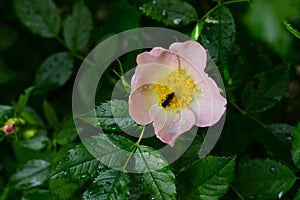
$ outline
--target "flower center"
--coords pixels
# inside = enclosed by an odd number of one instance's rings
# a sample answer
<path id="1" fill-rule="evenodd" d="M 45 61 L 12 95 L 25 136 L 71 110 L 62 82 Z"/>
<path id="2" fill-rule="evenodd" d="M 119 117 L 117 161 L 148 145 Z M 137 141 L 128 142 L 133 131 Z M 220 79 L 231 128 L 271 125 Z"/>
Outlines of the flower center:
<path id="1" fill-rule="evenodd" d="M 197 90 L 193 81 L 190 76 L 186 74 L 184 69 L 179 69 L 173 71 L 166 75 L 163 80 L 158 81 L 162 84 L 157 84 L 153 85 L 154 93 L 155 94 L 160 106 L 165 109 L 171 109 L 175 113 L 182 108 L 188 109 L 188 104 L 192 101 L 193 97 L 191 96 L 197 92 Z"/>

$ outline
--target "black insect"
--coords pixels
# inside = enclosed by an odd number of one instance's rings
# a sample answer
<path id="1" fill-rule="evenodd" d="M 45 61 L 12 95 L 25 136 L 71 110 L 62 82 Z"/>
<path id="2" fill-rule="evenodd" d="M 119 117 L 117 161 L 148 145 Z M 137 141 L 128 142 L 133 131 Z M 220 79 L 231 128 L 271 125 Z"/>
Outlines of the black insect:
<path id="1" fill-rule="evenodd" d="M 170 105 L 170 101 L 174 98 L 175 94 L 173 92 L 171 93 L 167 95 L 166 94 L 165 100 L 162 100 L 161 106 L 165 108 Z"/>

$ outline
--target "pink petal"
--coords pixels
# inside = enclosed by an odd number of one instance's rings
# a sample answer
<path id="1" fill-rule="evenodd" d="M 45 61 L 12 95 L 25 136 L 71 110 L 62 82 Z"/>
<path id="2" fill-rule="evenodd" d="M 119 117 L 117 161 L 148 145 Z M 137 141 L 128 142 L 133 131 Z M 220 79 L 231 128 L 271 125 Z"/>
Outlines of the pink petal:
<path id="1" fill-rule="evenodd" d="M 3 130 L 5 134 L 10 134 L 14 133 L 13 123 L 11 123 L 6 125 L 5 125 Z"/>
<path id="2" fill-rule="evenodd" d="M 175 145 L 174 144 L 177 138 L 182 134 L 190 130 L 194 124 L 195 122 L 195 118 L 194 113 L 190 110 L 182 109 L 179 113 L 175 113 L 175 114 L 171 111 L 166 111 L 162 109 L 157 105 L 155 105 L 151 108 L 150 112 L 150 116 L 153 121 L 153 125 L 155 132 L 156 136 L 163 142 L 171 146 L 171 147 Z"/>
<path id="3" fill-rule="evenodd" d="M 129 113 L 131 117 L 135 122 L 139 124 L 144 125 L 151 123 L 152 121 L 150 118 L 149 111 L 152 105 L 154 105 L 158 101 L 154 98 L 153 93 L 149 87 L 149 85 L 144 85 L 136 90 L 132 93 L 130 94 L 129 99 Z"/>
<path id="4" fill-rule="evenodd" d="M 178 69 L 179 63 L 179 61 L 177 55 L 167 50 L 160 47 L 155 47 L 157 48 L 153 48 L 150 52 L 144 52 L 138 55 L 136 60 L 138 65 L 142 65 L 152 63 L 161 64 L 166 66 L 172 69 Z"/>
<path id="5" fill-rule="evenodd" d="M 194 113 L 196 118 L 195 123 L 196 126 L 203 127 L 210 126 L 214 124 L 219 121 L 219 120 L 224 113 L 226 109 L 225 105 L 226 105 L 227 101 L 226 100 L 220 93 L 217 85 L 212 79 L 208 77 L 205 81 L 197 85 L 199 91 L 201 91 L 199 95 L 195 95 L 193 100 L 189 105 L 189 106 Z"/>
<path id="6" fill-rule="evenodd" d="M 145 65 L 140 65 L 137 67 L 136 68 L 135 73 L 132 78 L 131 81 L 131 91 L 134 92 L 135 92 L 136 89 L 144 85 L 151 84 L 159 84 L 159 80 L 163 79 L 167 74 L 171 72 L 171 69 L 163 65 L 159 64 L 143 64 Z"/>
<path id="7" fill-rule="evenodd" d="M 207 56 L 206 51 L 198 42 L 192 41 L 190 41 L 192 40 L 181 43 L 177 42 L 172 44 L 169 49 L 174 52 L 180 56 L 184 58 L 188 61 L 194 66 L 198 69 L 204 70 L 205 66 L 206 66 Z"/>

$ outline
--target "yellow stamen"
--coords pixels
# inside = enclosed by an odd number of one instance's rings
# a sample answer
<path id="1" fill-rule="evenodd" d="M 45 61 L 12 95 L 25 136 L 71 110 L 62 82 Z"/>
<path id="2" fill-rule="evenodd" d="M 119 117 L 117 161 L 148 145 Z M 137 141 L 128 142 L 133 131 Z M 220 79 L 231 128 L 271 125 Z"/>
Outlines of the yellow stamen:
<path id="1" fill-rule="evenodd" d="M 179 110 L 183 108 L 188 109 L 188 104 L 193 100 L 193 96 L 197 91 L 194 82 L 191 78 L 191 77 L 186 74 L 184 69 L 179 69 L 171 72 L 165 76 L 162 80 L 158 80 L 159 84 L 152 85 L 152 88 L 160 106 L 165 109 L 170 109 L 174 112 L 172 113 L 177 113 Z"/>

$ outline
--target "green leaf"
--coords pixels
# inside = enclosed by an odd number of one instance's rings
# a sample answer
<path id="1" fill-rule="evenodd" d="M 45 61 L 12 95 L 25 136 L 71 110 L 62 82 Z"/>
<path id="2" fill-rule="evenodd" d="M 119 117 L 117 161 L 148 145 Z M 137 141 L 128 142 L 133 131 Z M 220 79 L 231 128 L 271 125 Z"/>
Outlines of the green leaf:
<path id="1" fill-rule="evenodd" d="M 33 89 L 33 87 L 30 87 L 26 89 L 24 94 L 22 94 L 20 95 L 15 109 L 18 113 L 22 112 L 22 111 L 27 104 L 29 98 Z"/>
<path id="2" fill-rule="evenodd" d="M 0 49 L 1 51 L 6 49 L 15 44 L 19 36 L 19 32 L 15 29 L 11 27 L 8 27 L 2 26 L 0 30 Z M 2 80 L 2 77 L 1 78 Z"/>
<path id="3" fill-rule="evenodd" d="M 10 111 L 14 109 L 13 108 L 12 106 L 4 105 L 0 105 L 0 116 L 1 118 L 4 114 L 5 116 L 5 113 Z"/>
<path id="4" fill-rule="evenodd" d="M 54 195 L 49 192 L 51 191 L 45 190 L 32 190 L 34 191 L 26 192 L 26 193 L 22 198 L 21 200 L 42 200 L 40 199 L 47 200 L 57 200 L 57 197 L 53 196 Z"/>
<path id="5" fill-rule="evenodd" d="M 135 167 L 137 172 L 141 173 L 141 178 L 143 187 L 145 191 L 151 195 L 154 199 L 159 200 L 176 200 L 176 192 L 175 177 L 173 173 L 169 167 L 167 161 L 162 157 L 158 151 L 149 147 L 145 146 L 138 146 L 137 150 L 135 154 Z"/>
<path id="6" fill-rule="evenodd" d="M 12 106 L 4 105 L 0 105 L 0 125 L 1 123 L 0 127 L 1 126 L 5 123 L 6 123 L 10 115 L 12 117 L 14 113 L 13 111 L 14 111 L 13 107 Z"/>
<path id="7" fill-rule="evenodd" d="M 292 186 L 295 182 L 296 178 L 292 171 L 284 165 L 283 165 L 273 160 L 266 159 L 268 160 L 256 159 L 258 160 L 252 160 L 246 163 L 240 165 L 237 170 L 234 182 L 234 186 L 237 191 L 242 195 L 247 198 L 262 199 L 276 199 L 283 196 Z"/>
<path id="8" fill-rule="evenodd" d="M 257 113 L 265 111 L 271 108 L 279 102 L 287 91 L 289 79 L 289 66 L 284 68 L 280 68 L 270 71 L 261 73 L 255 76 L 255 79 L 259 80 L 258 86 L 255 87 L 254 83 L 247 84 L 242 93 L 241 99 L 246 111 L 253 113 Z"/>
<path id="9" fill-rule="evenodd" d="M 89 40 L 91 33 L 93 27 L 92 14 L 86 5 L 85 5 L 83 0 L 80 0 L 74 4 L 73 9 L 72 15 L 67 17 L 64 24 L 63 30 L 63 34 L 66 44 L 67 47 L 72 51 L 76 51 L 81 49 L 86 45 Z"/>
<path id="10" fill-rule="evenodd" d="M 231 185 L 233 179 L 235 167 L 235 157 L 229 157 L 227 158 L 223 157 L 209 156 L 199 160 L 197 160 L 194 164 L 188 168 L 188 170 L 182 173 L 180 177 L 184 183 L 183 188 L 185 188 L 182 195 L 186 196 L 190 199 L 219 199 L 226 194 Z M 197 176 L 197 178 L 194 177 Z"/>
<path id="11" fill-rule="evenodd" d="M 132 129 L 137 128 L 137 125 L 134 120 L 130 117 L 128 109 L 128 102 L 127 102 L 123 100 L 118 100 L 114 99 L 116 100 L 111 100 L 96 107 L 95 111 L 96 113 L 96 119 L 94 112 L 90 112 L 79 116 L 80 119 L 93 126 L 100 128 L 104 131 L 116 132 L 120 132 L 121 130 L 128 131 L 135 131 Z"/>
<path id="12" fill-rule="evenodd" d="M 268 127 L 270 130 L 274 135 L 277 139 L 283 143 L 288 143 L 288 144 L 292 142 L 293 138 L 293 132 L 295 128 L 292 126 L 288 124 L 274 123 L 276 124 L 270 124 Z"/>
<path id="13" fill-rule="evenodd" d="M 52 178 L 69 177 L 75 180 L 89 180 L 97 174 L 98 169 L 102 168 L 102 163 L 111 167 L 117 168 L 118 167 L 123 167 L 129 156 L 130 152 L 133 147 L 134 143 L 124 137 L 116 135 L 106 134 L 102 134 L 100 135 L 91 137 L 83 141 L 84 145 L 82 144 L 75 147 L 69 151 L 54 168 L 52 174 Z"/>
<path id="14" fill-rule="evenodd" d="M 300 169 L 300 123 L 298 123 L 297 127 L 294 129 L 292 145 L 292 151 L 291 149 L 292 158 L 294 162 L 298 169 Z"/>
<path id="15" fill-rule="evenodd" d="M 62 161 L 58 162 L 51 174 L 51 179 L 62 178 L 70 178 L 74 180 L 88 180 L 92 178 L 97 172 L 97 170 L 101 167 L 101 163 L 93 156 L 88 152 L 84 145 L 80 144 L 71 149 L 61 160 Z"/>
<path id="16" fill-rule="evenodd" d="M 57 143 L 61 145 L 64 145 L 69 143 L 75 140 L 78 136 L 76 129 L 74 125 L 73 119 L 70 119 L 65 122 L 63 122 L 62 126 L 58 132 L 56 138 Z"/>
<path id="17" fill-rule="evenodd" d="M 113 169 L 105 168 L 105 169 L 101 171 L 98 177 L 94 180 L 92 185 L 88 187 L 89 188 L 85 191 L 83 195 L 83 199 L 89 200 L 91 199 L 112 200 L 127 200 L 129 195 L 129 186 L 130 180 L 128 174 L 122 171 L 115 170 Z"/>
<path id="18" fill-rule="evenodd" d="M 44 100 L 43 103 L 43 109 L 45 117 L 49 125 L 53 127 L 58 124 L 58 119 L 55 111 L 52 105 L 46 100 Z"/>
<path id="19" fill-rule="evenodd" d="M 300 32 L 294 28 L 293 28 L 291 24 L 286 21 L 283 22 L 287 30 L 292 34 L 299 39 L 300 39 Z"/>
<path id="20" fill-rule="evenodd" d="M 107 166 L 113 168 L 123 168 L 128 159 L 130 155 L 130 153 L 133 149 L 134 145 L 134 143 L 128 139 L 122 136 L 110 134 L 99 134 L 101 135 L 93 136 L 91 137 L 83 141 L 83 142 L 91 154 L 95 157 L 102 163 Z"/>
<path id="21" fill-rule="evenodd" d="M 245 12 L 244 20 L 245 24 L 252 35 L 258 39 L 266 43 L 273 49 L 279 53 L 283 56 L 290 56 L 290 49 L 292 42 L 291 37 L 285 29 L 282 23 L 283 20 L 293 18 L 298 14 L 299 3 L 298 1 L 288 0 L 284 1 L 278 0 L 273 0 L 271 5 L 269 1 L 258 0 L 252 2 L 250 8 L 246 14 Z"/>
<path id="22" fill-rule="evenodd" d="M 59 197 L 59 199 L 63 200 L 70 199 L 77 190 L 78 189 L 82 186 L 71 179 L 69 178 L 56 178 L 54 179 L 50 179 L 49 186 L 49 188 L 51 192 Z"/>
<path id="23" fill-rule="evenodd" d="M 218 66 L 224 67 L 226 65 L 229 54 L 233 48 L 235 43 L 235 24 L 234 19 L 229 9 L 223 6 L 222 6 L 211 14 L 205 19 L 201 35 L 200 36 L 200 40 L 203 45 L 208 51 L 213 60 L 217 63 Z"/>
<path id="24" fill-rule="evenodd" d="M 294 200 L 300 200 L 300 188 L 299 188 L 295 196 Z"/>
<path id="25" fill-rule="evenodd" d="M 167 25 L 174 26 L 183 26 L 191 23 L 198 20 L 198 16 L 196 11 L 189 3 L 181 1 L 182 0 L 154 0 L 146 3 L 142 5 L 140 9 L 141 9 L 143 13 L 155 20 L 162 22 Z"/>
<path id="26" fill-rule="evenodd" d="M 194 28 L 191 34 L 191 38 L 196 41 L 197 41 L 199 37 L 201 34 L 203 27 L 204 23 L 203 21 L 199 21 Z"/>
<path id="27" fill-rule="evenodd" d="M 14 186 L 17 189 L 27 189 L 35 187 L 40 185 L 44 183 L 46 180 L 48 176 L 50 169 L 50 163 L 44 160 L 30 160 L 19 170 L 14 174 L 11 176 L 10 181 L 10 185 Z"/>
<path id="28" fill-rule="evenodd" d="M 29 29 L 34 33 L 42 37 L 49 38 L 57 36 L 59 32 L 60 20 L 58 12 L 56 6 L 52 0 L 42 0 L 44 1 L 36 0 L 15 0 L 14 5 L 16 13 L 20 21 Z"/>
<path id="29" fill-rule="evenodd" d="M 58 88 L 65 84 L 68 80 L 72 74 L 73 70 L 73 61 L 72 57 L 69 53 L 65 52 L 60 52 L 54 54 L 50 56 L 42 63 L 37 72 L 35 79 L 35 93 L 40 94 L 46 93 L 50 91 Z"/>
<path id="30" fill-rule="evenodd" d="M 271 155 L 279 160 L 289 167 L 294 170 L 296 168 L 295 167 L 291 158 L 291 153 L 290 155 L 291 150 L 293 135 L 293 133 L 294 127 L 287 124 L 281 124 L 277 123 L 279 124 L 270 124 L 268 127 L 270 131 L 265 131 L 262 133 L 255 133 L 255 137 L 259 142 L 265 146 Z"/>
<path id="31" fill-rule="evenodd" d="M 50 144 L 50 140 L 47 136 L 45 132 L 40 132 L 42 133 L 38 134 L 35 136 L 33 138 L 22 141 L 17 141 L 16 143 L 22 147 L 27 148 L 33 150 L 41 150 L 46 147 Z"/>

